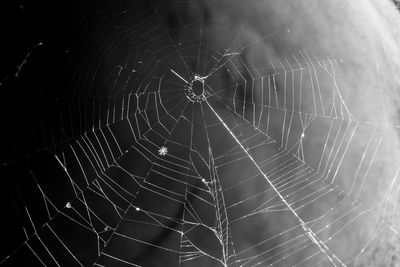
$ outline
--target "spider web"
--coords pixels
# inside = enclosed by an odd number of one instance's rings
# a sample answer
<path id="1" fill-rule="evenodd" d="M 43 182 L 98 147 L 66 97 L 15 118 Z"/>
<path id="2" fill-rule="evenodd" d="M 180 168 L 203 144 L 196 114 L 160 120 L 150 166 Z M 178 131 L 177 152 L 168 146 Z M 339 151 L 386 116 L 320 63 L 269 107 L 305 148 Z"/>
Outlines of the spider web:
<path id="1" fill-rule="evenodd" d="M 357 265 L 377 250 L 375 244 L 391 238 L 398 239 L 399 226 L 394 223 L 398 215 L 398 158 L 393 158 L 391 164 L 382 166 L 381 155 L 389 152 L 397 128 L 388 117 L 381 88 L 365 88 L 370 107 L 376 110 L 375 116 L 367 118 L 357 110 L 344 82 L 347 70 L 360 62 L 368 62 L 368 74 L 379 83 L 381 71 L 369 51 L 336 55 L 321 54 L 310 46 L 286 47 L 283 41 L 299 37 L 308 18 L 290 18 L 285 25 L 266 29 L 254 39 L 254 27 L 259 19 L 277 11 L 273 4 L 253 13 L 255 5 L 249 2 L 215 1 L 200 4 L 199 15 L 188 18 L 181 25 L 169 26 L 167 7 L 143 1 L 133 3 L 113 2 L 99 8 L 94 6 L 83 17 L 79 36 L 85 36 L 86 42 L 75 41 L 75 46 L 65 50 L 65 64 L 55 71 L 55 89 L 48 91 L 37 107 L 28 108 L 33 114 L 23 114 L 23 120 L 32 119 L 25 140 L 14 140 L 10 158 L 1 166 L 6 185 L 1 195 L 6 212 L 4 229 L 13 229 L 13 234 L 1 241 L 9 248 L 2 251 L 2 263 L 30 262 L 34 265 L 61 266 L 333 266 Z M 235 27 L 227 18 L 207 16 L 209 7 L 221 10 L 239 10 Z M 273 56 L 264 43 L 273 43 L 290 54 Z M 170 9 L 188 7 L 189 1 L 170 2 Z M 384 264 L 392 260 L 392 250 L 377 259 Z M 197 94 L 193 88 L 198 81 L 203 91 Z M 14 125 L 13 132 L 24 132 L 23 127 Z M 94 31 L 90 20 L 99 17 Z M 295 9 L 289 2 L 281 2 L 286 8 Z M 24 74 L 22 65 L 18 69 L 18 77 Z M 375 187 L 377 196 L 369 196 Z"/>

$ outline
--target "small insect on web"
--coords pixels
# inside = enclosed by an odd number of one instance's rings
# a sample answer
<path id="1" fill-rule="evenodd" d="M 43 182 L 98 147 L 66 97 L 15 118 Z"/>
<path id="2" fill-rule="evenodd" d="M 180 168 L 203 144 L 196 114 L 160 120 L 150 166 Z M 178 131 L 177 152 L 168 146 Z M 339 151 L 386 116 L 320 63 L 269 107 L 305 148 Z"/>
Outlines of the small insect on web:
<path id="1" fill-rule="evenodd" d="M 168 148 L 164 146 L 163 146 L 158 150 L 158 154 L 162 156 L 166 156 L 168 152 Z"/>

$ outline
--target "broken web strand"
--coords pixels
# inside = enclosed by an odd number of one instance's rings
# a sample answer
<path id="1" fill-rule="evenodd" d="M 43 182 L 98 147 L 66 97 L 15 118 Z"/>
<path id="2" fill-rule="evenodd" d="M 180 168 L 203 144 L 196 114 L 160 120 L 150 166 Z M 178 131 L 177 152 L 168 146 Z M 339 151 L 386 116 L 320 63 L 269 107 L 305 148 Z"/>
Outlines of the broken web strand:
<path id="1" fill-rule="evenodd" d="M 216 174 L 212 166 L 212 152 L 211 147 L 209 147 L 210 161 L 209 159 L 210 172 L 212 179 L 210 183 L 215 185 L 213 189 L 212 189 L 207 185 L 210 191 L 216 204 L 216 212 L 217 224 L 219 224 L 219 230 L 216 234 L 221 243 L 223 251 L 223 258 L 222 260 L 214 258 L 214 257 L 203 252 L 199 255 L 196 251 L 194 254 L 189 254 L 189 258 L 184 258 L 184 260 L 191 260 L 196 258 L 202 255 L 206 255 L 217 260 L 225 266 L 227 266 L 227 256 L 226 254 L 228 238 L 228 228 L 224 228 L 220 225 L 223 223 L 227 224 L 228 223 L 226 215 L 225 205 L 223 203 L 221 208 L 218 201 L 225 201 L 222 194 L 222 190 L 217 184 Z M 200 61 L 200 57 L 202 45 L 201 41 L 203 37 L 203 15 L 204 3 L 202 3 L 201 12 L 201 19 L 200 17 L 201 25 L 199 43 L 199 49 L 197 62 L 196 67 L 196 73 L 198 73 Z M 188 82 L 173 70 L 170 70 L 182 80 L 187 83 Z M 225 217 L 221 218 L 220 211 L 222 208 L 224 215 L 225 213 Z M 191 241 L 185 240 L 191 244 L 189 245 L 195 246 Z M 218 62 L 226 55 L 223 55 L 216 64 L 218 66 Z M 182 239 L 181 244 L 187 246 Z M 202 114 L 204 120 L 204 114 L 201 105 Z M 215 232 L 217 230 L 210 229 Z M 225 232 L 225 237 L 224 235 L 222 232 Z M 196 248 L 200 251 L 202 249 Z M 207 136 L 208 132 L 206 128 Z M 184 235 L 182 233 L 182 238 Z"/>
<path id="2" fill-rule="evenodd" d="M 217 226 L 216 227 L 218 235 L 218 238 L 220 241 L 222 249 L 222 254 L 224 266 L 228 266 L 229 262 L 227 261 L 234 255 L 229 255 L 230 252 L 235 252 L 233 243 L 229 241 L 230 237 L 229 224 L 225 202 L 225 198 L 223 194 L 223 190 L 220 182 L 217 170 L 215 165 L 213 153 L 209 137 L 209 133 L 206 126 L 206 134 L 209 145 L 209 161 L 211 181 L 214 187 L 212 191 L 215 205 L 216 217 L 217 221 L 216 222 Z M 203 105 L 201 105 L 201 109 L 203 117 L 203 124 L 207 126 L 203 109 Z M 230 251 L 228 243 L 232 246 L 232 251 Z"/>
<path id="3" fill-rule="evenodd" d="M 210 188 L 208 184 L 207 185 L 209 192 L 212 196 L 216 205 L 216 212 L 217 224 L 219 224 L 219 230 L 215 230 L 212 228 L 209 229 L 215 233 L 220 241 L 223 252 L 223 259 L 218 259 L 204 252 L 187 239 L 183 238 L 185 234 L 182 230 L 181 249 L 183 245 L 183 247 L 192 246 L 200 252 L 189 252 L 189 254 L 182 257 L 184 261 L 192 260 L 205 255 L 218 261 L 226 267 L 228 259 L 231 255 L 227 256 L 228 245 L 227 245 L 229 237 L 228 234 L 228 228 L 223 228 L 222 225 L 223 223 L 227 225 L 228 221 L 227 220 L 224 199 L 220 185 L 217 184 L 217 175 L 213 167 L 212 158 L 212 150 L 209 146 L 209 152 L 210 156 L 209 163 L 210 173 L 211 177 L 213 177 L 210 183 L 214 184 L 214 188 Z M 201 10 L 201 16 L 200 20 L 201 26 L 200 32 L 199 45 L 198 56 L 196 66 L 196 73 L 198 74 L 200 62 L 200 57 L 202 45 L 204 17 L 203 11 L 205 4 L 203 0 Z M 188 83 L 183 77 L 172 69 L 170 70 L 178 77 L 185 82 Z M 178 49 L 176 49 L 177 52 L 180 56 L 185 65 L 189 68 L 183 58 Z M 203 107 L 201 104 L 201 111 L 203 120 L 205 126 Z M 174 42 L 166 29 L 164 28 L 172 43 Z M 221 212 L 226 215 L 221 218 L 220 209 L 224 210 Z M 208 136 L 208 132 L 206 128 L 208 144 L 210 144 Z M 193 120 L 194 118 L 192 115 L 192 127 L 191 131 L 193 131 Z M 218 203 L 222 200 L 222 206 Z M 195 104 L 193 102 L 193 109 Z M 191 137 L 193 137 L 193 132 L 192 133 Z M 205 182 L 204 178 L 201 179 Z M 181 263 L 182 259 L 178 262 Z M 186 195 L 187 193 L 187 187 L 186 189 Z M 185 214 L 186 210 L 185 208 L 184 212 Z M 218 62 L 222 59 L 223 55 L 219 61 Z M 175 48 L 177 46 L 174 44 Z"/>
<path id="4" fill-rule="evenodd" d="M 218 181 L 218 176 L 215 169 L 213 157 L 208 136 L 208 132 L 206 128 L 206 135 L 209 157 L 207 160 L 200 155 L 203 162 L 208 162 L 207 166 L 209 175 L 211 177 L 202 178 L 202 182 L 206 187 L 209 195 L 212 197 L 215 215 L 215 219 L 214 226 L 209 226 L 203 222 L 201 217 L 196 212 L 191 203 L 191 201 L 185 202 L 185 206 L 189 205 L 189 210 L 186 206 L 184 212 L 184 217 L 191 214 L 195 213 L 195 222 L 183 221 L 184 224 L 193 224 L 193 228 L 189 228 L 189 231 L 182 231 L 181 248 L 182 255 L 180 257 L 180 264 L 186 262 L 205 256 L 213 259 L 219 262 L 224 266 L 228 266 L 228 259 L 233 255 L 228 255 L 228 230 L 226 213 L 225 209 L 224 198 L 222 194 L 222 189 Z M 215 257 L 204 251 L 188 238 L 186 236 L 196 225 L 200 225 L 209 229 L 217 238 L 222 249 L 221 259 Z M 205 125 L 205 116 L 203 112 L 203 104 L 192 102 L 194 114 L 195 105 L 198 105 L 201 111 L 201 124 Z M 193 140 L 191 140 L 192 148 L 190 153 L 198 153 L 194 145 Z M 191 136 L 193 139 L 193 125 L 200 122 L 194 122 L 195 117 L 192 115 L 192 131 Z M 186 190 L 186 194 L 194 194 Z"/>
<path id="5" fill-rule="evenodd" d="M 190 261 L 198 258 L 203 256 L 204 254 L 191 242 L 185 238 L 183 229 L 184 225 L 183 223 L 182 226 L 182 232 L 180 242 L 180 247 L 179 266 L 186 261 Z M 187 215 L 188 210 L 187 212 L 188 207 L 187 206 L 192 204 L 185 202 L 184 205 L 184 210 L 182 216 L 183 222 L 184 222 Z M 192 144 L 193 134 L 193 126 L 194 122 L 193 121 L 194 117 L 192 115 L 191 125 L 190 144 Z M 185 189 L 185 199 L 188 199 L 188 195 L 190 191 L 189 191 L 187 187 Z M 190 163 L 188 163 L 187 176 L 188 178 L 189 176 L 190 169 L 189 167 Z M 196 216 L 194 217 L 198 218 L 198 222 L 201 222 L 201 220 L 197 214 L 195 214 Z M 194 106 L 193 104 L 192 113 L 194 112 Z M 204 177 L 202 181 L 206 181 L 204 179 Z"/>

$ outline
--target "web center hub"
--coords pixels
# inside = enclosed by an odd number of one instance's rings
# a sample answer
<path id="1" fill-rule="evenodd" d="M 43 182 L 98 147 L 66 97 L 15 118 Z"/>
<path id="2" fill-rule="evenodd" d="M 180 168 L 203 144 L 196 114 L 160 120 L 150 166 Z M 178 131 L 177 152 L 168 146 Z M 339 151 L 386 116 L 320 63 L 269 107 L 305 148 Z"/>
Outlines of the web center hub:
<path id="1" fill-rule="evenodd" d="M 192 83 L 191 90 L 192 88 L 193 93 L 197 96 L 201 96 L 204 92 L 204 81 L 196 80 L 195 79 Z"/>
<path id="2" fill-rule="evenodd" d="M 207 96 L 207 93 L 205 89 L 205 79 L 208 77 L 204 77 L 196 75 L 195 75 L 193 79 L 189 82 L 188 83 L 185 89 L 185 93 L 188 99 L 192 101 L 199 102 L 204 101 Z"/>

